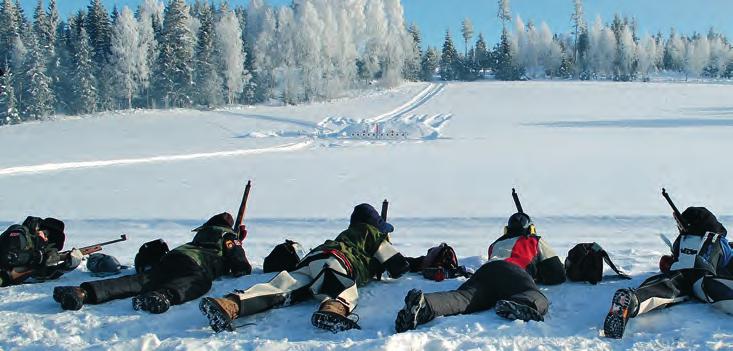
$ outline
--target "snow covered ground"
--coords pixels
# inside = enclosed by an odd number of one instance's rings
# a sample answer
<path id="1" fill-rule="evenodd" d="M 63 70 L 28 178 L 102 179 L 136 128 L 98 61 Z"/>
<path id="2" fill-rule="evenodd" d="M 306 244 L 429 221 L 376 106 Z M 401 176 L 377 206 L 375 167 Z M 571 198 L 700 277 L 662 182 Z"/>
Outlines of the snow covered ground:
<path id="1" fill-rule="evenodd" d="M 665 185 L 680 206 L 706 205 L 730 225 L 733 205 L 726 200 L 733 191 L 730 180 L 733 116 L 732 85 L 696 84 L 581 82 L 481 82 L 448 84 L 408 84 L 393 90 L 327 103 L 281 107 L 257 106 L 208 111 L 181 110 L 122 113 L 0 128 L 0 225 L 6 226 L 31 214 L 67 219 L 68 244 L 76 247 L 127 233 L 131 241 L 104 249 L 129 265 L 141 243 L 163 236 L 172 246 L 190 240 L 190 230 L 216 212 L 235 211 L 245 182 L 251 177 L 254 184 L 247 215 L 250 234 L 244 245 L 257 271 L 250 277 L 217 280 L 210 294 L 217 295 L 269 279 L 270 274 L 261 274 L 261 261 L 274 245 L 289 237 L 311 247 L 345 229 L 352 206 L 364 201 L 377 205 L 385 196 L 391 200 L 390 216 L 397 229 L 392 240 L 406 255 L 418 255 L 444 240 L 454 246 L 463 264 L 477 269 L 486 258 L 487 247 L 501 232 L 505 219 L 514 211 L 509 189 L 515 186 L 542 234 L 563 258 L 575 243 L 597 241 L 609 251 L 615 262 L 634 276 L 632 281 L 607 280 L 595 286 L 574 283 L 542 288 L 553 303 L 544 323 L 505 322 L 490 311 L 468 316 L 440 318 L 412 332 L 395 335 L 393 321 L 407 290 L 417 287 L 429 292 L 456 288 L 462 280 L 430 282 L 416 275 L 374 283 L 360 291 L 359 313 L 363 330 L 333 334 L 311 328 L 309 318 L 317 302 L 267 312 L 242 321 L 254 324 L 226 334 L 212 335 L 195 302 L 175 307 L 162 316 L 133 311 L 129 299 L 63 313 L 50 297 L 53 285 L 74 285 L 92 278 L 84 267 L 51 283 L 11 287 L 0 290 L 0 349 L 241 349 L 288 350 L 381 349 L 400 350 L 489 349 L 535 350 L 558 349 L 733 349 L 733 318 L 700 303 L 688 303 L 633 320 L 621 342 L 598 337 L 614 289 L 637 285 L 657 270 L 657 259 L 667 249 L 656 235 L 674 232 L 674 224 L 659 191 Z"/>

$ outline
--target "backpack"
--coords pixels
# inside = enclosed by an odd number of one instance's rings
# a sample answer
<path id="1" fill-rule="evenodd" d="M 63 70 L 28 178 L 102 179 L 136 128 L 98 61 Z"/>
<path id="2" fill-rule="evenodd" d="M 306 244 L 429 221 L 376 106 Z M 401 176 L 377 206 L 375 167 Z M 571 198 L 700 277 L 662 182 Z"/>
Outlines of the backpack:
<path id="1" fill-rule="evenodd" d="M 632 279 L 627 274 L 621 271 L 614 265 L 606 251 L 598 244 L 594 243 L 584 243 L 578 244 L 569 251 L 565 261 L 565 268 L 567 278 L 572 281 L 587 281 L 594 285 L 603 279 L 603 263 L 606 262 L 617 275 L 623 279 Z"/>
<path id="2" fill-rule="evenodd" d="M 466 270 L 464 266 L 459 266 L 457 256 L 454 249 L 446 243 L 441 243 L 440 245 L 430 248 L 425 256 L 409 259 L 411 272 L 421 272 L 424 278 L 436 281 L 441 281 L 447 278 L 455 278 L 461 276 L 469 277 L 472 274 Z"/>
<path id="3" fill-rule="evenodd" d="M 136 254 L 134 262 L 136 271 L 139 274 L 150 270 L 159 263 L 164 256 L 170 251 L 166 242 L 162 239 L 157 239 L 146 243 L 141 246 L 137 254 Z"/>
<path id="4" fill-rule="evenodd" d="M 278 244 L 264 260 L 263 267 L 264 273 L 287 271 L 289 272 L 295 270 L 297 265 L 301 259 L 298 254 L 298 243 L 288 239 L 284 243 Z"/>

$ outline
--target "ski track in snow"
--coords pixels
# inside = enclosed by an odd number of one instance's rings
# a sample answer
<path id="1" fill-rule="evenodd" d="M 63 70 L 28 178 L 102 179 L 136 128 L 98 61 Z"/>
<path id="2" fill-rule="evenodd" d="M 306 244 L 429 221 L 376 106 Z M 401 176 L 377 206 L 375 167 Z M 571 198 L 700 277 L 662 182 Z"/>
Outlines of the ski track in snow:
<path id="1" fill-rule="evenodd" d="M 208 158 L 242 156 L 273 153 L 289 152 L 304 149 L 313 143 L 313 141 L 306 141 L 297 143 L 281 145 L 273 147 L 256 149 L 247 149 L 213 152 L 149 157 L 145 158 L 133 158 L 110 160 L 57 163 L 52 163 L 37 165 L 13 167 L 0 169 L 0 176 L 5 176 L 26 174 L 52 172 L 75 169 L 128 165 L 150 163 L 182 161 Z"/>

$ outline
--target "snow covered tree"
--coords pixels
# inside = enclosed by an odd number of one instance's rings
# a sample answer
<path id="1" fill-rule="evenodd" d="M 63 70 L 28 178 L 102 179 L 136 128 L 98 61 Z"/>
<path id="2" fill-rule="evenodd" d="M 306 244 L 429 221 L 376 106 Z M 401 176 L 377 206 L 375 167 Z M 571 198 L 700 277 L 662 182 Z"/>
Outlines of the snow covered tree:
<path id="1" fill-rule="evenodd" d="M 495 56 L 496 63 L 495 64 L 495 78 L 499 80 L 520 80 L 523 74 L 522 68 L 517 64 L 516 57 L 516 50 L 508 31 L 505 27 L 502 32 L 501 38 L 495 50 L 496 55 Z"/>
<path id="2" fill-rule="evenodd" d="M 658 62 L 659 54 L 659 49 L 655 39 L 647 34 L 640 42 L 637 47 L 638 57 L 638 70 L 642 80 L 648 80 L 650 75 L 655 69 Z"/>
<path id="3" fill-rule="evenodd" d="M 216 50 L 214 23 L 214 10 L 209 4 L 203 5 L 198 9 L 201 25 L 199 29 L 194 62 L 195 62 L 194 79 L 196 87 L 196 103 L 203 106 L 212 107 L 223 105 L 222 90 L 224 82 L 219 73 L 216 62 L 219 54 Z"/>
<path id="4" fill-rule="evenodd" d="M 21 68 L 22 62 L 22 57 L 25 51 L 25 48 L 20 37 L 21 31 L 21 24 L 19 21 L 20 16 L 19 11 L 15 4 L 10 0 L 3 0 L 0 10 L 0 62 L 7 62 L 10 69 L 17 70 Z"/>
<path id="5" fill-rule="evenodd" d="M 115 93 L 115 97 L 124 101 L 127 109 L 132 109 L 133 98 L 138 91 L 141 79 L 141 74 L 140 69 L 143 64 L 146 64 L 147 48 L 141 45 L 139 38 L 139 26 L 130 9 L 126 5 L 118 16 L 112 29 L 110 55 L 109 64 L 113 75 L 111 79 Z"/>
<path id="6" fill-rule="evenodd" d="M 671 71 L 682 71 L 684 67 L 684 58 L 686 49 L 684 40 L 678 35 L 673 28 L 670 33 L 670 36 L 666 44 L 664 49 L 663 64 L 665 69 Z"/>
<path id="7" fill-rule="evenodd" d="M 475 46 L 474 53 L 476 65 L 480 71 L 486 70 L 491 67 L 491 54 L 488 48 L 485 40 L 482 33 L 480 33 Z"/>
<path id="8" fill-rule="evenodd" d="M 242 40 L 241 42 L 242 29 L 240 28 L 239 21 L 234 12 L 231 10 L 223 14 L 216 26 L 216 38 L 221 60 L 222 73 L 225 80 L 227 91 L 227 102 L 233 105 L 237 96 L 242 93 L 245 84 L 249 77 L 244 69 L 245 55 Z"/>
<path id="9" fill-rule="evenodd" d="M 622 81 L 629 81 L 633 79 L 635 75 L 637 64 L 637 46 L 634 40 L 634 37 L 629 25 L 623 25 L 620 30 L 618 37 L 614 79 Z"/>
<path id="10" fill-rule="evenodd" d="M 82 23 L 77 23 L 72 30 L 75 32 L 71 39 L 74 46 L 72 49 L 73 55 L 72 59 L 73 69 L 72 100 L 70 106 L 70 112 L 77 114 L 84 114 L 96 112 L 97 91 L 95 85 L 95 78 L 93 74 L 93 52 L 89 42 L 89 37 Z"/>
<path id="11" fill-rule="evenodd" d="M 687 76 L 700 77 L 704 68 L 710 63 L 710 46 L 707 37 L 702 36 L 698 36 L 688 43 L 684 59 L 685 63 L 684 70 Z"/>
<path id="12" fill-rule="evenodd" d="M 454 46 L 450 31 L 446 31 L 445 39 L 443 44 L 440 65 L 440 71 L 441 79 L 448 81 L 457 79 L 460 72 L 459 67 L 460 63 L 460 59 Z"/>
<path id="13" fill-rule="evenodd" d="M 17 108 L 17 103 L 13 86 L 13 74 L 8 65 L 6 64 L 2 70 L 4 74 L 0 76 L 0 125 L 11 124 L 16 124 L 22 122 Z"/>
<path id="14" fill-rule="evenodd" d="M 470 19 L 469 18 L 465 18 L 462 23 L 462 34 L 464 41 L 464 48 L 465 50 L 464 55 L 468 60 L 468 43 L 473 37 L 474 32 L 473 25 Z"/>
<path id="15" fill-rule="evenodd" d="M 49 60 L 53 58 L 54 54 L 55 31 L 56 29 L 52 23 L 43 6 L 43 0 L 38 0 L 37 5 L 34 11 L 33 31 L 36 37 L 40 50 L 42 50 L 44 56 Z"/>
<path id="16" fill-rule="evenodd" d="M 411 81 L 416 81 L 420 80 L 421 63 L 422 57 L 421 40 L 421 36 L 419 28 L 413 22 L 408 29 L 408 32 L 412 39 L 411 44 L 411 50 L 407 56 L 404 67 L 404 78 Z"/>
<path id="17" fill-rule="evenodd" d="M 436 71 L 440 65 L 440 57 L 437 50 L 433 47 L 429 47 L 425 52 L 422 59 L 421 64 L 421 79 L 424 81 L 432 81 Z"/>
<path id="18" fill-rule="evenodd" d="M 153 103 L 151 99 L 150 89 L 153 69 L 158 56 L 158 43 L 157 39 L 160 35 L 160 25 L 163 8 L 163 4 L 156 0 L 146 0 L 139 5 L 136 14 L 139 27 L 138 30 L 140 47 L 145 49 L 144 57 L 141 57 L 139 61 L 139 82 L 141 90 L 141 94 L 144 98 L 146 107 L 153 107 Z"/>
<path id="19" fill-rule="evenodd" d="M 498 8 L 497 15 L 498 19 L 502 22 L 502 26 L 505 30 L 506 26 L 506 23 L 511 21 L 511 16 L 509 0 L 498 0 Z"/>
<path id="20" fill-rule="evenodd" d="M 112 82 L 110 81 L 111 73 L 108 66 L 108 60 L 110 52 L 111 42 L 111 25 L 109 15 L 100 0 L 90 0 L 88 7 L 88 12 L 85 18 L 85 29 L 89 37 L 92 52 L 93 72 L 96 79 L 95 85 L 97 89 L 97 103 L 99 108 L 103 110 L 113 109 L 113 93 Z"/>
<path id="21" fill-rule="evenodd" d="M 29 51 L 25 64 L 25 90 L 22 92 L 23 96 L 23 102 L 21 114 L 25 120 L 39 120 L 44 119 L 53 113 L 55 100 L 50 85 L 50 80 L 46 73 L 46 62 L 47 58 L 44 55 L 46 50 L 40 48 L 36 39 L 35 35 L 31 35 L 28 45 Z"/>
<path id="22" fill-rule="evenodd" d="M 193 86 L 192 82 L 193 74 L 193 63 L 194 37 L 190 25 L 191 18 L 184 0 L 170 0 L 165 8 L 162 35 L 159 45 L 160 50 L 156 65 L 157 74 L 155 76 L 157 93 L 159 98 L 166 107 L 174 106 L 179 107 L 190 106 L 192 102 Z"/>

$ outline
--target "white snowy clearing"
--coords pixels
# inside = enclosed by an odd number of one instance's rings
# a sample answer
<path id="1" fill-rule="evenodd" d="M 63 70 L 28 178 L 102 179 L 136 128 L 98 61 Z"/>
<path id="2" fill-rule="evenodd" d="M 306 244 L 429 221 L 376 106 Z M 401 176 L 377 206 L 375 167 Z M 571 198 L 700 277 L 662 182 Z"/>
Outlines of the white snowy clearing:
<path id="1" fill-rule="evenodd" d="M 0 128 L 0 226 L 22 221 L 26 215 L 53 216 L 67 221 L 68 247 L 81 246 L 127 234 L 131 240 L 104 249 L 130 266 L 141 243 L 161 237 L 174 247 L 191 239 L 190 230 L 218 211 L 235 211 L 247 178 L 254 182 L 246 220 L 250 233 L 244 245 L 256 271 L 252 276 L 216 281 L 210 295 L 221 295 L 271 278 L 261 271 L 262 260 L 274 245 L 289 237 L 311 248 L 345 229 L 352 206 L 364 201 L 377 205 L 386 197 L 391 201 L 390 218 L 397 229 L 392 240 L 406 255 L 418 255 L 442 241 L 453 245 L 463 264 L 475 269 L 484 262 L 488 245 L 500 235 L 505 220 L 514 210 L 510 192 L 515 186 L 539 230 L 562 258 L 575 243 L 596 241 L 609 251 L 614 261 L 635 278 L 631 281 L 607 280 L 595 286 L 578 282 L 542 288 L 553 303 L 544 323 L 506 322 L 490 311 L 464 316 L 442 317 L 409 333 L 394 334 L 394 318 L 410 288 L 434 291 L 457 288 L 463 279 L 435 283 L 416 275 L 373 283 L 360 290 L 359 316 L 363 329 L 334 334 L 313 328 L 309 322 L 317 301 L 264 313 L 242 320 L 251 324 L 232 333 L 212 334 L 194 302 L 172 307 L 164 316 L 133 311 L 129 298 L 65 313 L 51 298 L 52 287 L 96 279 L 83 267 L 53 282 L 0 289 L 0 349 L 129 349 L 395 350 L 706 349 L 733 349 L 733 318 L 707 305 L 690 302 L 632 320 L 622 341 L 600 337 L 610 298 L 617 288 L 637 285 L 657 271 L 658 257 L 667 251 L 657 234 L 673 235 L 675 225 L 659 190 L 665 185 L 679 206 L 706 205 L 730 227 L 733 212 L 730 151 L 733 147 L 733 86 L 706 84 L 538 82 L 481 82 L 450 84 L 408 84 L 392 90 L 327 103 L 281 107 L 256 106 L 209 111 L 178 110 L 109 114 Z"/>

